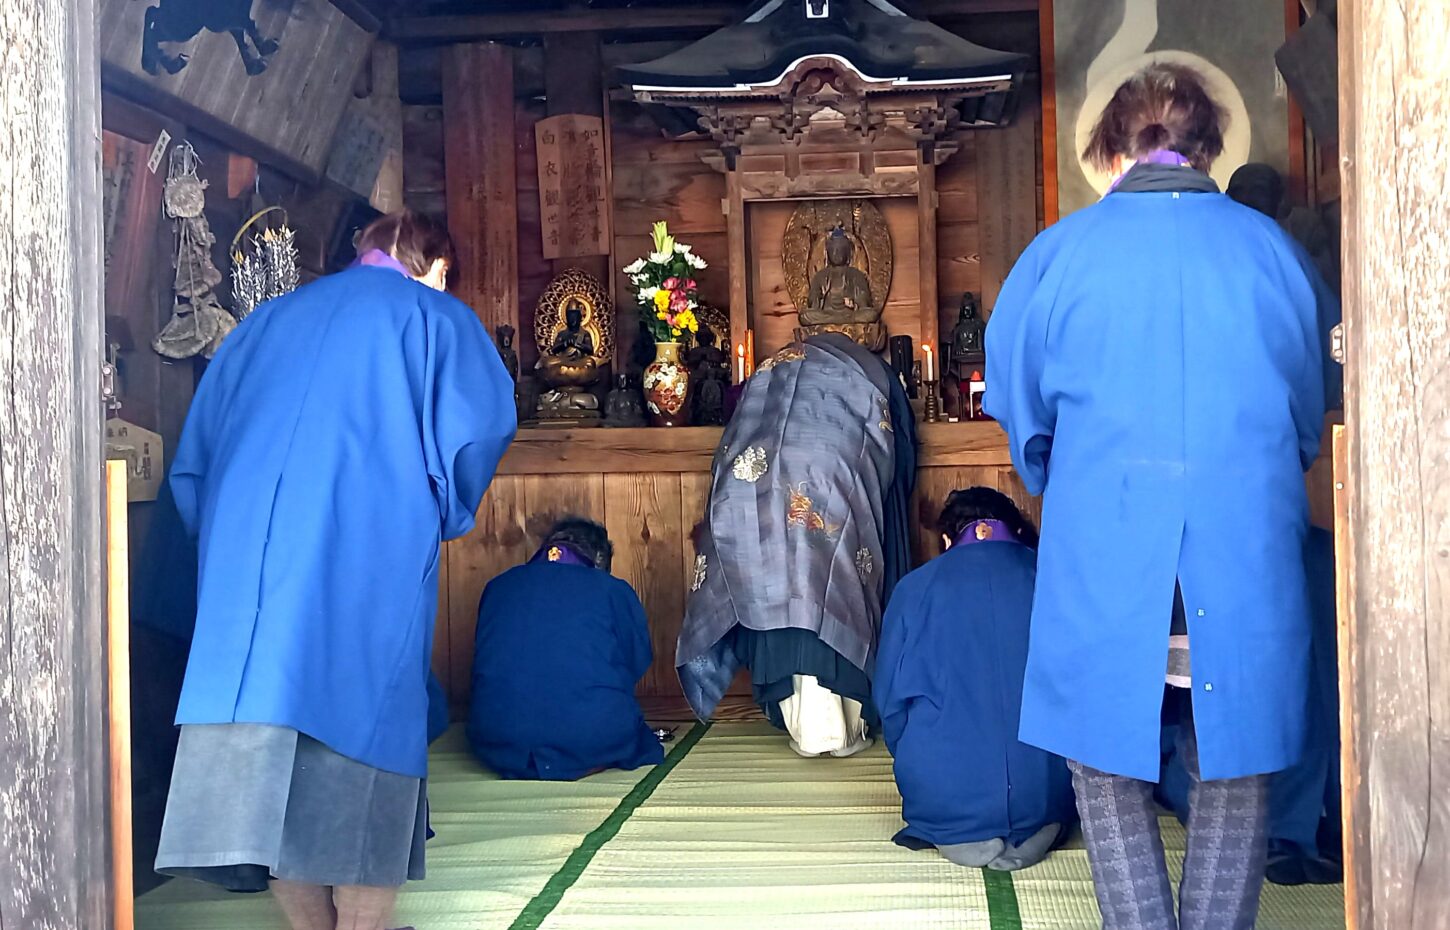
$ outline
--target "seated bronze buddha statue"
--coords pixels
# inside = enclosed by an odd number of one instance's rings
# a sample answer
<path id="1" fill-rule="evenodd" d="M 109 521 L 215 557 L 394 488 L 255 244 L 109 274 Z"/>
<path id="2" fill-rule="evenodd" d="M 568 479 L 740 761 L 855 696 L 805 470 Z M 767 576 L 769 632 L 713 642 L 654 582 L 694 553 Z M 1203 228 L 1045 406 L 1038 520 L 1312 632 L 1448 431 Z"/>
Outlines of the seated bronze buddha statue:
<path id="1" fill-rule="evenodd" d="M 598 416 L 598 399 L 589 389 L 600 379 L 600 363 L 596 355 L 593 335 L 583 327 L 584 311 L 578 299 L 571 299 L 564 310 L 564 325 L 537 364 L 538 377 L 549 387 L 540 398 L 538 416 L 545 418 L 588 416 Z"/>
<path id="2" fill-rule="evenodd" d="M 881 321 L 883 307 L 873 298 L 870 282 L 866 274 L 851 264 L 855 246 L 840 225 L 828 234 L 825 245 L 827 265 L 816 273 L 809 284 L 807 305 L 797 313 L 800 324 L 795 333 L 797 341 L 823 332 L 835 332 L 847 335 L 874 351 L 878 351 L 885 346 L 886 330 Z"/>

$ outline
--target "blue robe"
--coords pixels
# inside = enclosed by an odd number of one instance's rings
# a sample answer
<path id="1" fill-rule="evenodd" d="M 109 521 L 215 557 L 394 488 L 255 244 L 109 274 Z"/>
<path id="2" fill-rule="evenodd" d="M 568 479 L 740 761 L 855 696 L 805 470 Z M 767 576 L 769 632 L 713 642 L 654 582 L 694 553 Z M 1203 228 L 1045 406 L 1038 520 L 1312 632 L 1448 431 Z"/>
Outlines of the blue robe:
<path id="1" fill-rule="evenodd" d="M 181 724 L 248 722 L 292 727 L 351 759 L 412 778 L 426 775 L 427 681 L 436 612 L 441 541 L 465 534 L 516 425 L 511 381 L 483 326 L 467 306 L 390 269 L 359 267 L 319 280 L 256 310 L 227 338 L 199 386 L 173 466 L 172 487 L 183 522 L 200 540 L 198 616 L 177 721 Z"/>
<path id="2" fill-rule="evenodd" d="M 1030 493 L 1044 495 L 1041 544 L 1021 732 L 1024 741 L 1105 771 L 1148 781 L 1157 780 L 1168 633 L 1175 592 L 1180 581 L 1191 637 L 1194 707 L 1203 777 L 1210 780 L 1273 772 L 1295 763 L 1303 750 L 1310 633 L 1301 552 L 1309 512 L 1303 474 L 1316 459 L 1325 409 L 1320 319 L 1330 317 L 1333 299 L 1305 254 L 1269 219 L 1219 193 L 1119 192 L 1045 230 L 1024 253 L 1006 281 L 988 325 L 986 410 L 1007 429 L 1014 465 Z"/>
<path id="3" fill-rule="evenodd" d="M 468 735 L 473 751 L 484 765 L 506 778 L 573 780 L 604 768 L 633 769 L 663 761 L 662 745 L 644 720 L 634 689 L 652 662 L 653 650 L 644 610 L 630 585 L 595 567 L 537 561 L 516 567 L 490 581 L 481 599 L 476 636 Z"/>
<path id="4" fill-rule="evenodd" d="M 1343 852 L 1339 847 L 1341 803 L 1337 628 L 1334 551 L 1333 535 L 1325 529 L 1311 527 L 1304 555 L 1313 617 L 1312 664 L 1308 702 L 1308 733 L 1306 753 L 1298 763 L 1271 776 L 1269 786 L 1268 836 L 1273 852 L 1338 862 Z M 1188 815 L 1189 778 L 1180 758 L 1173 752 L 1174 740 L 1172 732 L 1164 732 L 1165 764 L 1158 798 L 1184 822 Z"/>
<path id="5" fill-rule="evenodd" d="M 913 840 L 939 846 L 1002 839 L 1016 846 L 1050 823 L 1071 824 L 1076 818 L 1070 774 L 1062 758 L 1018 742 L 1017 736 L 1035 572 L 1035 553 L 1027 547 L 1011 541 L 960 544 L 903 578 L 883 618 L 874 690 L 885 740 L 894 758 L 906 826 L 897 839 L 913 846 Z"/>

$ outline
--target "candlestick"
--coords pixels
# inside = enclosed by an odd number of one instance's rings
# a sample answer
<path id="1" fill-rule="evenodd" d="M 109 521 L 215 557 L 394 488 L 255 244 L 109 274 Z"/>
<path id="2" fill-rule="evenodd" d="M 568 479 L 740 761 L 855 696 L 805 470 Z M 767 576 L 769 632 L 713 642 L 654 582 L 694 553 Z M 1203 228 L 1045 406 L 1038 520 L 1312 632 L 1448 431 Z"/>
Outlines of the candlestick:
<path id="1" fill-rule="evenodd" d="M 754 373 L 756 361 L 754 335 L 753 329 L 747 329 L 745 335 L 745 351 L 744 355 L 745 359 L 747 377 Z"/>
<path id="2" fill-rule="evenodd" d="M 923 384 L 924 396 L 924 413 L 925 421 L 929 423 L 937 423 L 940 418 L 940 409 L 937 391 L 938 382 L 934 380 L 925 380 Z"/>
<path id="3" fill-rule="evenodd" d="M 924 357 L 923 380 L 929 383 L 935 383 L 935 371 L 933 361 L 933 351 L 930 345 L 923 346 Z"/>

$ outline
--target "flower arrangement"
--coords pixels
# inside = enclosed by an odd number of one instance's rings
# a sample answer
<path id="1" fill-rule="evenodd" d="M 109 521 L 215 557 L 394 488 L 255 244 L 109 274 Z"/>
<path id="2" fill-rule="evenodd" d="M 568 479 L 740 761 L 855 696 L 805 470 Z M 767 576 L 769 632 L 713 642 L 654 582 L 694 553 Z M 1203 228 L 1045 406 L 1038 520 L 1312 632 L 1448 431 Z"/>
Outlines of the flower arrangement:
<path id="1" fill-rule="evenodd" d="M 622 269 L 636 287 L 642 318 L 657 343 L 676 342 L 686 333 L 698 333 L 699 323 L 695 313 L 698 308 L 697 285 L 692 273 L 709 267 L 705 261 L 693 253 L 691 246 L 678 242 L 669 234 L 666 222 L 656 222 L 653 228 L 653 252 L 646 258 L 641 258 Z"/>

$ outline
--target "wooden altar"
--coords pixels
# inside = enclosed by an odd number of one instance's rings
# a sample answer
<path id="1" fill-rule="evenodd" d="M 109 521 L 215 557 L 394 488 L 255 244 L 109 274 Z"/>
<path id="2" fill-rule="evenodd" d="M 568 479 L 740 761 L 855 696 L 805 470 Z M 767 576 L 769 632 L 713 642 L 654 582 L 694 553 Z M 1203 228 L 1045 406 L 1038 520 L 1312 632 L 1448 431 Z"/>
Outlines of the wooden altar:
<path id="1" fill-rule="evenodd" d="M 433 663 L 456 709 L 467 700 L 478 600 L 489 578 L 530 558 L 553 521 L 568 515 L 588 516 L 607 527 L 615 547 L 613 574 L 629 582 L 640 595 L 650 623 L 655 661 L 638 688 L 642 701 L 654 719 L 684 719 L 688 713 L 674 668 L 675 647 L 695 566 L 692 530 L 703 517 L 710 484 L 710 465 L 722 432 L 719 428 L 694 427 L 671 429 L 589 429 L 519 432 L 484 500 L 473 533 L 446 545 L 440 572 L 440 602 Z M 915 561 L 919 563 L 941 552 L 933 525 L 948 492 L 980 484 L 1004 491 L 1035 524 L 1041 521 L 1041 498 L 1029 497 L 1012 467 L 1005 434 L 994 421 L 919 424 L 919 471 L 910 513 Z M 1333 487 L 1327 444 L 1308 481 L 1316 523 L 1332 526 Z M 719 712 L 723 716 L 755 713 L 740 679 Z"/>

